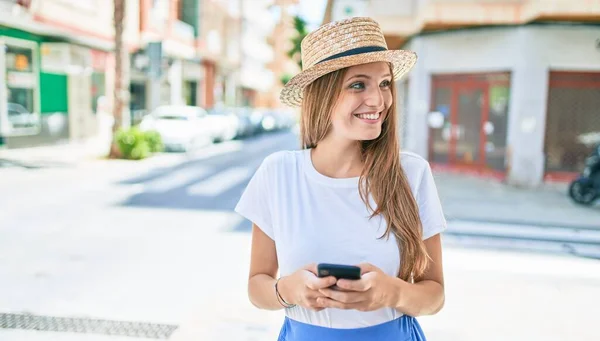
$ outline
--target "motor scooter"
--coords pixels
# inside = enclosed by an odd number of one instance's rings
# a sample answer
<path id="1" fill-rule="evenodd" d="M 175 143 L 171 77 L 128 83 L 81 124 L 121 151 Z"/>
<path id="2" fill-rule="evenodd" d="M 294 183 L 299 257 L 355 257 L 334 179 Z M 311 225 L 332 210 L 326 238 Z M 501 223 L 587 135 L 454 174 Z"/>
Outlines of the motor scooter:
<path id="1" fill-rule="evenodd" d="M 569 184 L 569 195 L 576 203 L 588 206 L 593 204 L 600 196 L 600 143 L 596 143 L 591 154 L 586 158 L 583 172 L 574 180 Z"/>

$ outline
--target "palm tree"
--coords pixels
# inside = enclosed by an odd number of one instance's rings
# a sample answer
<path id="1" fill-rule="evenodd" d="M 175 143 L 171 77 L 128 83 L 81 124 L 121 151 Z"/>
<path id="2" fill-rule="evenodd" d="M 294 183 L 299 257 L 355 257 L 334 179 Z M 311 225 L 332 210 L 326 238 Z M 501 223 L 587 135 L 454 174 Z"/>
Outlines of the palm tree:
<path id="1" fill-rule="evenodd" d="M 111 140 L 111 144 L 109 157 L 113 158 L 120 157 L 120 152 L 114 138 L 115 134 L 122 125 L 122 113 L 124 106 L 124 99 L 125 87 L 123 73 L 124 54 L 125 50 L 123 47 L 123 37 L 125 13 L 125 0 L 114 0 L 114 17 L 113 19 L 115 35 L 115 70 L 113 102 L 113 113 L 114 121 L 112 129 L 113 137 Z"/>

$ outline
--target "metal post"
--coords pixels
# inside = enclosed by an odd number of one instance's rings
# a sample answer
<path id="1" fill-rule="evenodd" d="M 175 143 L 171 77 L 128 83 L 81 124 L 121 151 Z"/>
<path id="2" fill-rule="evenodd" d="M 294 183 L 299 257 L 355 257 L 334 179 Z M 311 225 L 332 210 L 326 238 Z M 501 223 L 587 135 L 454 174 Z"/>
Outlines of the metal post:
<path id="1" fill-rule="evenodd" d="M 8 98 L 7 93 L 7 84 L 3 81 L 0 86 L 0 147 L 4 144 L 3 136 L 7 136 L 9 133 L 8 108 L 7 105 Z M 0 39 L 0 80 L 6 80 L 5 46 L 4 41 Z"/>
<path id="2" fill-rule="evenodd" d="M 244 58 L 243 43 L 244 21 L 244 5 L 243 0 L 239 0 L 239 37 L 238 41 L 239 53 L 239 65 L 237 69 L 237 75 L 238 83 L 237 81 L 236 102 L 235 100 L 237 106 L 241 106 L 243 103 L 242 77 L 243 62 Z"/>

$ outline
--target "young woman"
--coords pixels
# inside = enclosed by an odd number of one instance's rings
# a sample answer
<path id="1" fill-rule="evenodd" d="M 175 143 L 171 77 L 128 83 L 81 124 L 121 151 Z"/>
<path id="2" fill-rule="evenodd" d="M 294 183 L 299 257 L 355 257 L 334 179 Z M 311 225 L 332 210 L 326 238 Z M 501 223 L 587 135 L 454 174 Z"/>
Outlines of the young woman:
<path id="1" fill-rule="evenodd" d="M 415 316 L 438 313 L 444 303 L 444 290 L 440 233 L 447 228 L 429 163 L 415 154 L 399 151 L 394 83 L 416 63 L 416 55 L 411 51 L 388 50 L 379 25 L 369 18 L 354 18 L 325 25 L 308 35 L 302 42 L 303 71 L 288 82 L 281 94 L 281 100 L 288 105 L 301 105 L 301 130 L 302 150 L 276 152 L 267 157 L 253 176 L 236 207 L 236 211 L 253 222 L 250 273 L 248 285 L 249 298 L 256 307 L 263 309 L 285 309 L 286 316 L 279 339 L 288 341 L 321 340 L 426 340 Z M 316 276 L 319 262 L 360 266 L 361 279 L 351 280 Z"/>

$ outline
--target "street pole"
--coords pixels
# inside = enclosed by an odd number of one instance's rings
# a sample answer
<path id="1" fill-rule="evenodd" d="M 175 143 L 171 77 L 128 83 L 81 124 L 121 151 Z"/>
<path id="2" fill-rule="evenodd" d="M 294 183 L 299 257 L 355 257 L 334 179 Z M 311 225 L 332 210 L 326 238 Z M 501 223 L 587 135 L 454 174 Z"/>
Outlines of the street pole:
<path id="1" fill-rule="evenodd" d="M 323 20 L 322 25 L 326 24 L 332 21 L 332 19 L 334 0 L 327 0 L 327 2 Z"/>
<path id="2" fill-rule="evenodd" d="M 0 86 L 0 149 L 4 144 L 4 136 L 8 134 L 9 123 L 8 119 L 7 104 L 8 99 L 7 90 L 7 85 L 3 82 Z M 0 80 L 6 80 L 6 74 L 5 51 L 5 46 L 3 40 L 0 40 Z"/>
<path id="3" fill-rule="evenodd" d="M 238 40 L 239 56 L 239 65 L 237 69 L 237 80 L 236 103 L 237 106 L 242 106 L 243 100 L 242 95 L 243 97 L 242 82 L 242 73 L 244 56 L 243 45 L 244 21 L 244 4 L 243 0 L 239 0 L 239 36 Z"/>

